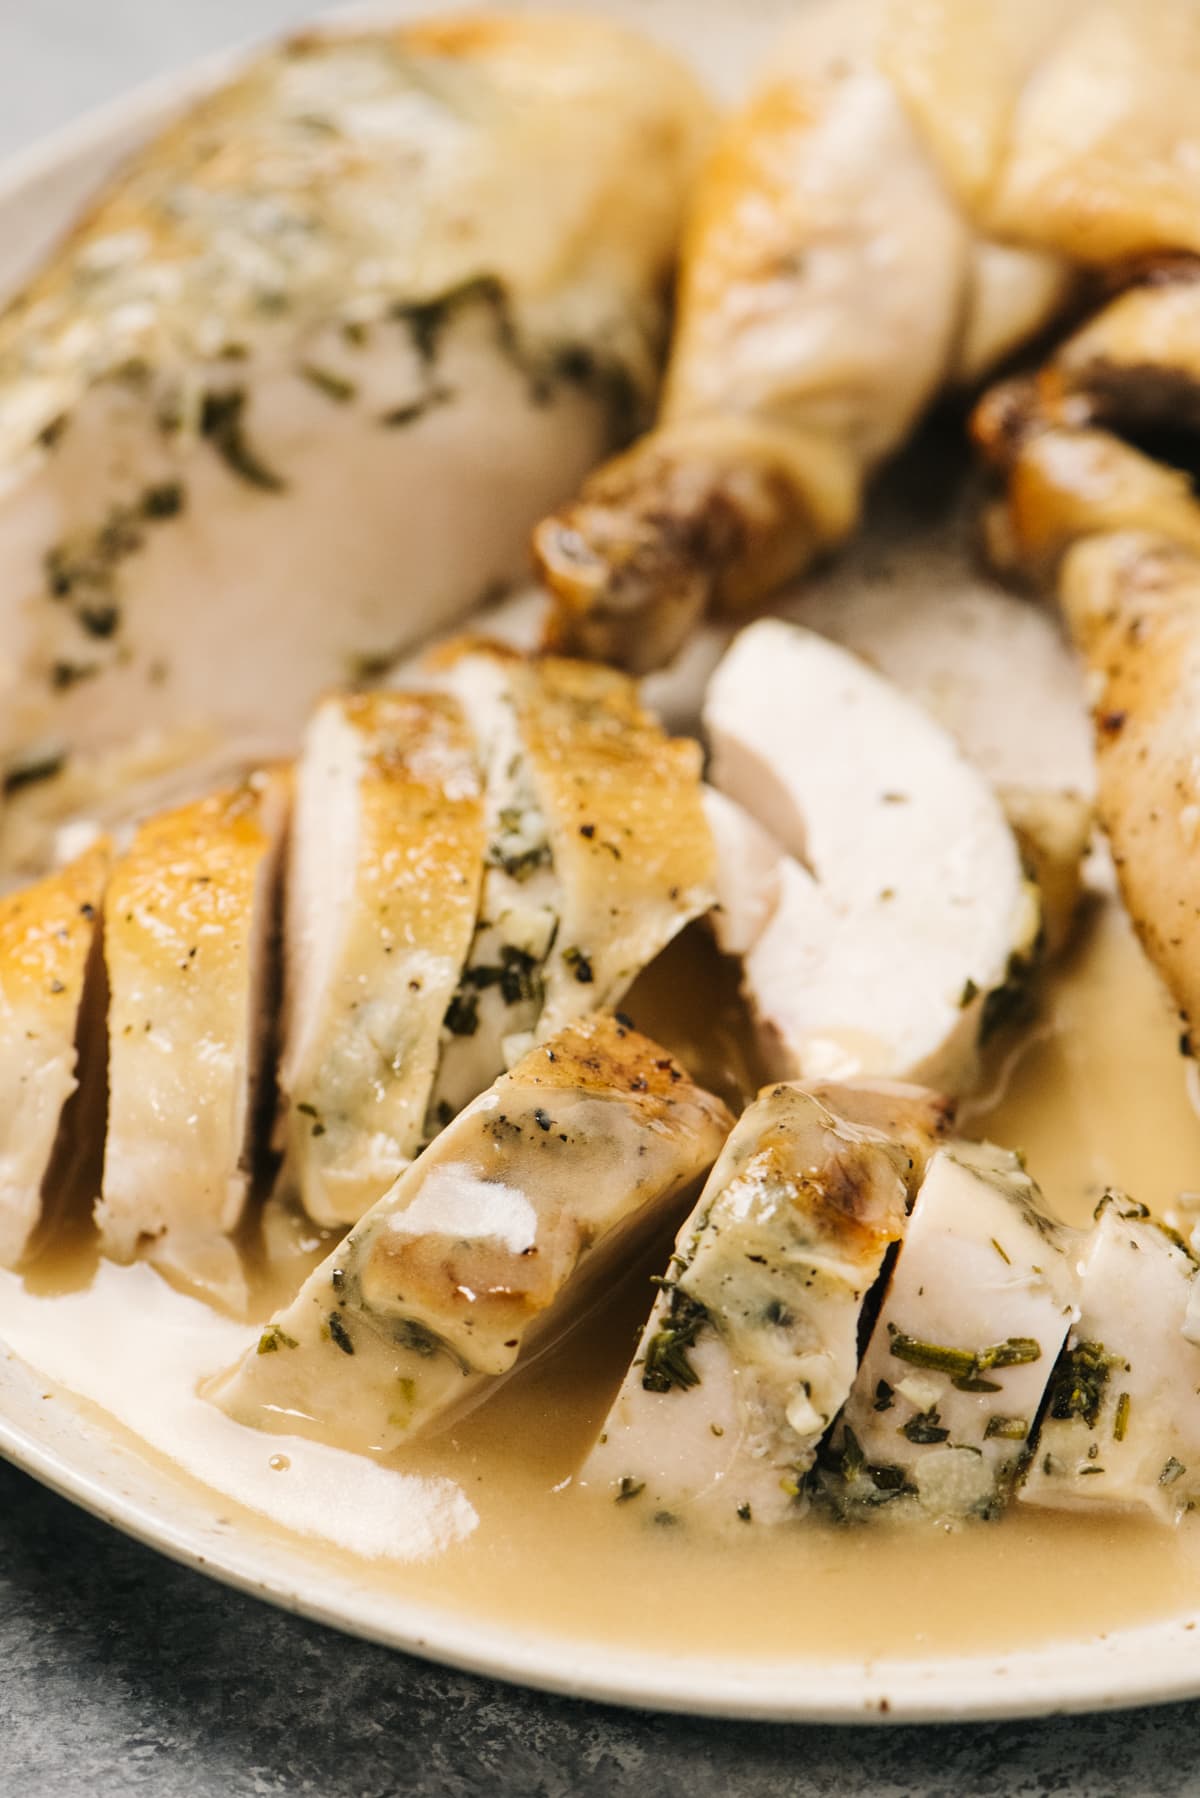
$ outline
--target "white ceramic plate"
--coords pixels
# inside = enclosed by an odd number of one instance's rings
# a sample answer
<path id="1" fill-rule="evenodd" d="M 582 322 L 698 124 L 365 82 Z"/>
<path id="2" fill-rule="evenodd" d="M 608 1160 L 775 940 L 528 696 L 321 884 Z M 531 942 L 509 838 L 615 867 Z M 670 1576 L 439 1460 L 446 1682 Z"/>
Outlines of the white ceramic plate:
<path id="1" fill-rule="evenodd" d="M 710 1658 L 673 1658 L 503 1625 L 380 1594 L 364 1560 L 361 1575 L 339 1570 L 248 1513 L 226 1518 L 220 1498 L 138 1451 L 137 1442 L 98 1412 L 57 1389 L 0 1345 L 0 1454 L 82 1507 L 173 1558 L 283 1607 L 370 1639 L 467 1669 L 562 1692 L 642 1706 L 788 1720 L 936 1719 L 1024 1715 L 1182 1698 L 1200 1693 L 1200 1631 L 1191 1615 L 1094 1640 L 1006 1656 L 863 1662 L 809 1656 L 768 1664 Z M 10 287 L 33 263 L 112 166 L 186 97 L 228 65 L 221 58 L 187 74 L 156 83 L 10 163 L 0 174 L 0 290 Z M 727 82 L 756 52 L 781 10 L 778 0 L 730 8 L 738 26 L 730 42 L 720 28 L 721 8 L 709 11 L 700 45 L 694 10 L 686 25 L 687 44 Z M 671 0 L 610 2 L 610 6 L 672 37 Z"/>

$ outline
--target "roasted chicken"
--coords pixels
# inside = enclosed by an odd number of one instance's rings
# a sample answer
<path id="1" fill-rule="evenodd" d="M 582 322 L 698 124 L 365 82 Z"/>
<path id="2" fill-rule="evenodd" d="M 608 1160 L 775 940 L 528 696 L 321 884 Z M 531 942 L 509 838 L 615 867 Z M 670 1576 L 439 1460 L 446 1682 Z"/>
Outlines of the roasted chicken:
<path id="1" fill-rule="evenodd" d="M 1075 245 L 1060 247 L 1046 218 L 1025 215 L 1031 181 L 1018 174 L 993 199 L 994 170 L 1007 151 L 1008 93 L 997 111 L 977 104 L 979 84 L 1003 61 L 1012 89 L 1057 27 L 1068 34 L 1085 11 L 1072 1 L 1006 9 L 995 21 L 953 0 L 894 0 L 862 5 L 832 0 L 809 9 L 776 51 L 758 91 L 727 123 L 694 195 L 684 236 L 677 321 L 659 425 L 631 449 L 587 478 L 577 500 L 542 523 L 535 534 L 536 558 L 558 601 L 554 641 L 646 670 L 667 660 L 707 608 L 743 611 L 848 533 L 860 514 L 864 483 L 940 391 L 975 379 L 1048 323 L 1072 291 Z M 1032 126 L 1028 154 L 1054 159 L 1041 117 Z M 1025 144 L 1020 113 L 1011 121 L 1015 141 Z"/>
<path id="2" fill-rule="evenodd" d="M 66 752 L 106 750 L 139 731 L 179 733 L 202 722 L 232 733 L 295 732 L 321 688 L 374 668 L 522 571 L 527 530 L 635 417 L 653 391 L 683 195 L 710 130 L 710 108 L 688 73 L 653 42 L 585 16 L 496 14 L 306 35 L 257 56 L 135 157 L 0 320 L 0 635 L 0 770 L 43 771 Z"/>
<path id="3" fill-rule="evenodd" d="M 744 987 L 761 1026 L 768 1061 L 781 1075 L 811 1079 L 866 1075 L 923 1081 L 960 1094 L 977 1077 L 977 1045 L 992 1033 L 1036 961 L 1041 925 L 1040 901 L 996 795 L 935 721 L 855 657 L 812 633 L 781 621 L 761 620 L 738 635 L 709 685 L 704 716 L 713 751 L 711 776 L 718 790 L 760 826 L 751 844 L 729 840 L 729 805 L 717 815 L 727 850 L 719 865 L 719 938 L 743 957 Z M 773 862 L 762 846 L 762 830 L 779 846 Z"/>
<path id="4" fill-rule="evenodd" d="M 615 1018 L 600 1014 L 563 1029 L 530 1053 L 459 1115 L 307 1280 L 296 1299 L 272 1320 L 240 1363 L 215 1383 L 209 1394 L 238 1421 L 286 1433 L 314 1434 L 360 1450 L 388 1450 L 476 1399 L 536 1347 L 545 1345 L 578 1315 L 582 1299 L 712 1164 L 731 1121 L 721 1102 L 695 1085 L 664 1051 Z"/>

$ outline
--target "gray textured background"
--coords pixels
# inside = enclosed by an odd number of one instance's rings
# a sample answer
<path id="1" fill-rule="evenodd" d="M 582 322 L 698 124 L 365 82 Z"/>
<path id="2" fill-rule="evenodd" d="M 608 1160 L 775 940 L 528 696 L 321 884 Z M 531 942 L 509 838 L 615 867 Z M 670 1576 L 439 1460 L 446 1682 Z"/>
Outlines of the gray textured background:
<path id="1" fill-rule="evenodd" d="M 116 1536 L 0 1464 L 0 1793 L 6 1798 L 106 1798 L 127 1792 L 218 1798 L 280 1793 L 365 1798 L 401 1793 L 502 1798 L 586 1798 L 631 1791 L 648 1798 L 763 1798 L 767 1795 L 870 1794 L 872 1798 L 1019 1798 L 1200 1794 L 1200 1705 L 1037 1724 L 881 1730 L 789 1729 L 640 1716 L 519 1692 L 423 1665 L 298 1621 L 182 1570 Z M 0 155 L 162 70 L 304 18 L 304 0 L 0 0 Z M 802 1615 L 803 1596 L 780 1595 Z"/>

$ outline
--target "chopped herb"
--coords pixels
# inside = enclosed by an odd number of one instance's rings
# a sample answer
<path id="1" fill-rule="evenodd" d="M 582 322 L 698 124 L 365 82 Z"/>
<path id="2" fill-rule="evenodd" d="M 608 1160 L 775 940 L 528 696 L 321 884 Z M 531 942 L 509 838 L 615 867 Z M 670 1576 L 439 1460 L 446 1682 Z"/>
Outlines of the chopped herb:
<path id="1" fill-rule="evenodd" d="M 339 1313 L 335 1310 L 328 1315 L 327 1326 L 330 1338 L 343 1353 L 350 1355 L 355 1354 L 354 1346 L 343 1321 Z"/>
<path id="2" fill-rule="evenodd" d="M 392 316 L 407 326 L 416 354 L 428 368 L 436 361 L 445 330 L 461 312 L 475 305 L 491 310 L 498 341 L 511 355 L 516 349 L 515 337 L 504 288 L 493 275 L 481 275 L 467 280 L 438 296 L 426 300 L 399 302 L 392 307 Z"/>
<path id="3" fill-rule="evenodd" d="M 935 1407 L 926 1411 L 917 1413 L 901 1426 L 899 1432 L 910 1442 L 919 1445 L 935 1444 L 946 1441 L 949 1436 L 949 1429 L 940 1426 L 940 1414 Z"/>
<path id="4" fill-rule="evenodd" d="M 1003 1440 L 1022 1441 L 1026 1439 L 1028 1434 L 1028 1421 L 1023 1417 L 1009 1417 L 993 1414 L 988 1420 L 985 1430 L 985 1439 L 999 1438 Z"/>
<path id="5" fill-rule="evenodd" d="M 675 1527 L 680 1521 L 678 1515 L 662 1508 L 653 1514 L 653 1523 L 661 1527 Z"/>
<path id="6" fill-rule="evenodd" d="M 591 984 L 595 978 L 591 962 L 581 949 L 573 946 L 563 951 L 563 961 L 572 970 L 575 980 L 581 984 Z"/>
<path id="7" fill-rule="evenodd" d="M 478 997 L 474 992 L 464 993 L 460 991 L 452 999 L 444 1017 L 444 1025 L 454 1036 L 467 1037 L 474 1035 L 478 1027 Z"/>
<path id="8" fill-rule="evenodd" d="M 392 1326 L 392 1335 L 398 1346 L 425 1358 L 430 1358 L 448 1346 L 436 1334 L 414 1319 L 404 1318 L 396 1321 Z"/>
<path id="9" fill-rule="evenodd" d="M 873 1409 L 877 1412 L 885 1412 L 894 1405 L 894 1389 L 884 1380 L 880 1379 L 877 1383 L 873 1405 Z"/>
<path id="10" fill-rule="evenodd" d="M 454 397 L 453 390 L 437 385 L 414 400 L 390 409 L 379 417 L 379 423 L 385 428 L 396 429 L 405 427 L 417 421 L 439 406 L 449 403 Z"/>
<path id="11" fill-rule="evenodd" d="M 347 670 L 350 681 L 355 684 L 360 684 L 381 678 L 392 666 L 396 659 L 396 652 L 392 650 L 362 652 L 347 659 Z"/>
<path id="12" fill-rule="evenodd" d="M 646 1390 L 665 1393 L 675 1387 L 685 1391 L 699 1384 L 700 1378 L 687 1355 L 709 1318 L 706 1309 L 674 1284 L 669 1288 L 670 1297 L 666 1321 L 649 1340 L 644 1358 L 642 1384 Z"/>
<path id="13" fill-rule="evenodd" d="M 1131 1395 L 1127 1392 L 1122 1392 L 1118 1398 L 1114 1417 L 1113 1430 L 1113 1438 L 1119 1442 L 1124 1441 L 1127 1431 L 1131 1402 Z"/>
<path id="14" fill-rule="evenodd" d="M 523 883 L 540 867 L 548 865 L 551 860 L 551 851 L 548 842 L 544 842 L 510 853 L 505 851 L 501 845 L 495 844 L 489 847 L 487 858 L 488 865 L 498 867 L 511 878 Z"/>
<path id="15" fill-rule="evenodd" d="M 149 520 L 161 521 L 178 515 L 184 507 L 184 489 L 178 480 L 153 485 L 144 492 L 141 504 L 142 515 Z"/>
<path id="16" fill-rule="evenodd" d="M 295 1109 L 301 1114 L 315 1119 L 318 1115 L 316 1107 L 311 1102 L 298 1102 Z"/>
<path id="17" fill-rule="evenodd" d="M 536 1108 L 534 1114 L 534 1121 L 541 1130 L 548 1133 L 552 1127 L 552 1120 L 546 1112 L 541 1108 Z"/>
<path id="18" fill-rule="evenodd" d="M 842 1476 L 847 1482 L 853 1482 L 865 1466 L 865 1456 L 858 1438 L 849 1425 L 844 1424 L 839 1469 Z"/>
<path id="19" fill-rule="evenodd" d="M 964 984 L 959 997 L 959 1009 L 966 1009 L 974 1000 L 978 996 L 980 989 L 978 985 L 972 978 L 968 977 Z"/>
<path id="20" fill-rule="evenodd" d="M 636 1480 L 629 1476 L 623 1476 L 620 1481 L 618 1491 L 615 1496 L 615 1503 L 622 1503 L 627 1502 L 635 1498 L 645 1490 L 645 1482 Z"/>
<path id="21" fill-rule="evenodd" d="M 956 1389 L 975 1392 L 999 1391 L 999 1384 L 983 1377 L 994 1370 L 1037 1361 L 1041 1354 L 1041 1346 L 1033 1338 L 1012 1338 L 983 1350 L 975 1352 L 924 1342 L 893 1328 L 889 1347 L 892 1355 L 911 1364 L 947 1374 Z"/>
<path id="22" fill-rule="evenodd" d="M 752 1512 L 751 1505 L 747 1502 L 741 1502 L 736 1509 L 736 1514 L 739 1520 L 748 1523 L 752 1521 Z"/>
<path id="23" fill-rule="evenodd" d="M 270 1324 L 263 1330 L 258 1342 L 256 1353 L 262 1355 L 278 1352 L 282 1348 L 294 1349 L 298 1347 L 298 1341 L 276 1324 Z"/>
<path id="24" fill-rule="evenodd" d="M 1015 952 L 1009 957 L 1003 983 L 988 992 L 983 1004 L 979 1028 L 979 1043 L 984 1045 L 1007 1024 L 1021 1015 L 1028 1003 L 1032 963 L 1027 955 Z"/>
<path id="25" fill-rule="evenodd" d="M 120 613 L 117 605 L 109 603 L 97 606 L 81 606 L 78 613 L 80 623 L 88 634 L 99 639 L 110 639 L 115 633 L 120 620 Z"/>
<path id="26" fill-rule="evenodd" d="M 47 450 L 53 449 L 61 438 L 66 428 L 68 421 L 66 414 L 60 414 L 48 422 L 37 434 L 37 441 L 40 447 Z"/>
<path id="27" fill-rule="evenodd" d="M 21 790 L 33 785 L 52 778 L 61 772 L 66 762 L 65 752 L 57 751 L 11 767 L 4 772 L 2 786 L 3 796 L 9 797 Z"/>
<path id="28" fill-rule="evenodd" d="M 1168 1458 L 1158 1478 L 1159 1486 L 1167 1486 L 1173 1483 L 1186 1473 L 1186 1466 L 1173 1455 Z"/>
<path id="29" fill-rule="evenodd" d="M 65 691 L 88 679 L 96 676 L 99 672 L 99 667 L 95 664 L 82 664 L 60 659 L 52 664 L 50 682 L 55 691 Z"/>
<path id="30" fill-rule="evenodd" d="M 995 1237 L 990 1239 L 991 1245 L 999 1256 L 1006 1264 L 1011 1266 L 1011 1260 L 1001 1244 Z"/>
<path id="31" fill-rule="evenodd" d="M 793 1313 L 780 1299 L 773 1299 L 766 1304 L 763 1313 L 763 1319 L 767 1324 L 783 1328 L 789 1327 L 794 1321 Z"/>
<path id="32" fill-rule="evenodd" d="M 500 965 L 484 965 L 464 970 L 463 983 L 481 991 L 495 985 L 499 986 L 503 1000 L 508 1006 L 528 1000 L 539 1004 L 544 996 L 540 962 L 534 955 L 513 945 L 505 944 L 500 947 Z"/>
<path id="33" fill-rule="evenodd" d="M 203 398 L 199 423 L 200 434 L 211 443 L 229 469 L 247 483 L 265 491 L 281 492 L 287 484 L 258 457 L 247 440 L 243 419 L 246 397 L 243 389 L 235 388 L 220 392 L 209 392 Z"/>
<path id="34" fill-rule="evenodd" d="M 1058 1420 L 1082 1419 L 1089 1429 L 1096 1428 L 1106 1386 L 1112 1369 L 1122 1365 L 1121 1358 L 1107 1353 L 1102 1344 L 1083 1339 L 1060 1357 L 1051 1381 L 1049 1411 L 1051 1417 Z"/>
<path id="35" fill-rule="evenodd" d="M 299 371 L 302 378 L 328 398 L 339 403 L 348 403 L 356 397 L 357 389 L 354 383 L 330 370 L 310 363 L 300 364 Z"/>

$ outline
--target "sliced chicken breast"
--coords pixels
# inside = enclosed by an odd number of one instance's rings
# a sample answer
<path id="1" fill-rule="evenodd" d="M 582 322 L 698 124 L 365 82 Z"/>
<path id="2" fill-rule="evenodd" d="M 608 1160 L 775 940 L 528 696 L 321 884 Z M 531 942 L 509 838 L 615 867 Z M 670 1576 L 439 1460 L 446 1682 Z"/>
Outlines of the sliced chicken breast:
<path id="1" fill-rule="evenodd" d="M 314 714 L 299 767 L 287 886 L 285 1029 L 280 1064 L 280 1142 L 284 1150 L 282 1183 L 297 1190 L 308 1214 L 321 1224 L 355 1223 L 421 1148 L 444 1016 L 474 935 L 485 845 L 483 800 L 472 735 L 455 701 L 440 695 L 385 693 L 331 696 Z"/>
<path id="2" fill-rule="evenodd" d="M 430 1134 L 531 1046 L 589 1011 L 618 1002 L 638 972 L 692 919 L 714 903 L 714 851 L 702 801 L 699 746 L 667 737 L 642 708 L 632 681 L 611 671 L 552 658 L 530 663 L 506 652 L 469 645 L 443 654 L 440 675 L 475 726 L 486 770 L 488 845 L 478 924 L 457 991 L 446 1013 L 442 1051 L 429 1122 Z"/>
<path id="3" fill-rule="evenodd" d="M 0 1266 L 12 1266 L 19 1262 L 41 1217 L 44 1184 L 52 1161 L 66 1102 L 90 1073 L 103 1085 L 103 1049 L 100 1043 L 99 1068 L 79 1069 L 80 1038 L 86 1005 L 96 998 L 102 982 L 98 962 L 99 922 L 110 858 L 109 845 L 102 838 L 59 873 L 0 899 Z"/>
<path id="4" fill-rule="evenodd" d="M 455 1120 L 309 1278 L 294 1302 L 279 1313 L 239 1364 L 215 1383 L 209 1395 L 239 1422 L 274 1431 L 315 1435 L 358 1450 L 388 1450 L 459 1409 L 574 1321 L 594 1284 L 618 1266 L 635 1238 L 708 1170 L 732 1121 L 719 1101 L 696 1086 L 665 1052 L 612 1017 L 597 1015 L 539 1045 Z"/>
<path id="5" fill-rule="evenodd" d="M 683 198 L 709 134 L 711 112 L 687 70 L 651 41 L 586 16 L 482 14 L 397 26 L 307 34 L 257 56 L 138 154 L 0 321 L 0 567 L 3 571 L 0 767 L 24 761 L 32 744 L 91 753 L 146 727 L 171 732 L 205 721 L 235 731 L 296 730 L 320 689 L 380 664 L 523 571 L 527 530 L 638 417 L 654 387 Z"/>
<path id="6" fill-rule="evenodd" d="M 185 1273 L 190 1260 L 200 1280 L 237 1281 L 222 1239 L 238 1225 L 249 1186 L 252 1131 L 270 1037 L 278 857 L 287 816 L 290 776 L 267 771 L 240 786 L 145 823 L 113 868 L 105 903 L 104 940 L 109 992 L 109 1108 L 102 1190 L 95 1212 L 104 1252 L 116 1260 L 130 1260 L 145 1241 Z"/>
<path id="7" fill-rule="evenodd" d="M 1035 1453 L 1020 1492 L 1022 1502 L 1055 1508 L 1142 1511 L 1170 1523 L 1200 1503 L 1200 1290 L 1196 1260 L 1181 1239 L 1150 1218 L 1145 1209 L 1118 1195 L 1107 1195 L 1081 1253 L 1078 1314 L 1050 1386 L 1049 1402 Z"/>
<path id="8" fill-rule="evenodd" d="M 948 1126 L 949 1106 L 932 1093 L 898 1085 L 866 1083 L 807 1091 L 785 1083 L 764 1090 L 741 1118 L 684 1226 L 633 1363 L 582 1470 L 582 1480 L 649 1514 L 766 1523 L 798 1515 L 807 1472 L 856 1375 L 862 1305 L 880 1275 L 886 1253 L 903 1233 L 908 1205 L 935 1144 Z"/>
<path id="9" fill-rule="evenodd" d="M 711 915 L 713 932 L 723 954 L 746 955 L 765 930 L 780 901 L 786 855 L 772 836 L 742 807 L 714 787 L 705 788 L 704 807 L 715 845 L 717 902 Z"/>
<path id="10" fill-rule="evenodd" d="M 993 1028 L 1010 989 L 1030 965 L 1040 930 L 1040 905 L 996 795 L 938 724 L 856 658 L 800 627 L 766 619 L 740 633 L 711 681 L 705 708 L 715 786 L 751 813 L 789 853 L 780 870 L 779 898 L 762 931 L 745 953 L 745 985 L 779 1072 L 807 1079 L 876 1075 L 923 1080 L 959 1092 L 974 1078 L 976 1044 Z"/>
<path id="11" fill-rule="evenodd" d="M 1039 1410 L 1060 1349 L 1076 1315 L 1078 1234 L 1055 1222 L 1017 1157 L 991 1146 L 955 1142 L 935 1154 L 922 1182 L 894 1272 L 830 1449 L 821 1485 L 838 1508 L 851 1514 L 880 1508 L 944 1522 L 995 1514 L 1007 1501 L 1034 1437 Z"/>

